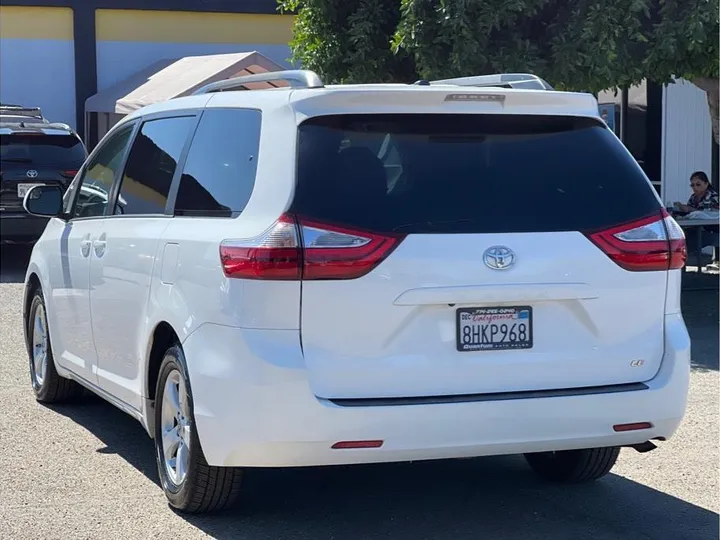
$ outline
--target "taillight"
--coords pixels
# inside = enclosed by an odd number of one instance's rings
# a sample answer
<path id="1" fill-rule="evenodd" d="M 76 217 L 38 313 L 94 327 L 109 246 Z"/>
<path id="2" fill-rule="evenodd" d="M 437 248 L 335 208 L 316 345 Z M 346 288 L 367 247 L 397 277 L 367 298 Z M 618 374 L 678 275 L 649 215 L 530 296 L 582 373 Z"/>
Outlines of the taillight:
<path id="1" fill-rule="evenodd" d="M 73 179 L 77 173 L 79 171 L 77 170 L 64 170 L 59 173 L 64 177 L 69 179 Z"/>
<path id="2" fill-rule="evenodd" d="M 226 276 L 247 279 L 276 280 L 310 280 L 355 279 L 368 273 L 390 254 L 402 239 L 403 235 L 387 235 L 355 230 L 284 215 L 267 231 L 258 237 L 250 240 L 227 240 L 222 242 L 220 248 L 220 258 Z"/>
<path id="3" fill-rule="evenodd" d="M 308 280 L 339 279 L 352 279 L 360 277 L 368 273 L 390 254 L 404 237 L 400 235 L 386 235 L 354 230 L 300 219 L 299 223 L 303 248 L 303 279 Z"/>
<path id="4" fill-rule="evenodd" d="M 631 271 L 662 271 L 670 269 L 678 269 L 683 267 L 687 256 L 685 238 L 682 229 L 666 211 L 662 209 L 660 215 L 648 217 L 634 222 L 591 234 L 589 238 L 607 255 L 622 268 Z"/>
<path id="5" fill-rule="evenodd" d="M 220 246 L 220 257 L 225 275 L 229 277 L 249 279 L 276 280 L 296 280 L 301 278 L 301 249 L 294 219 L 283 215 L 269 230 L 255 238 L 247 240 L 224 240 Z"/>

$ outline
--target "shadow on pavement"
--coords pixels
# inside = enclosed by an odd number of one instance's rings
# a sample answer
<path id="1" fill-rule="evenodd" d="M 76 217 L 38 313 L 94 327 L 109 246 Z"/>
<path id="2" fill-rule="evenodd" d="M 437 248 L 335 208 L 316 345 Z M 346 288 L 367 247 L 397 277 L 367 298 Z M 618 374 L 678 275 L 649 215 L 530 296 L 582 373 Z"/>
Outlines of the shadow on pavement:
<path id="1" fill-rule="evenodd" d="M 18 245 L 0 245 L 0 283 L 21 283 L 24 281 L 26 269 L 29 261 L 32 250 L 32 246 Z"/>
<path id="2" fill-rule="evenodd" d="M 682 306 L 683 314 L 692 342 L 692 365 L 693 369 L 718 371 L 720 360 L 720 317 L 718 308 L 720 300 L 719 291 L 702 290 L 700 291 L 682 291 Z"/>
<path id="3" fill-rule="evenodd" d="M 511 540 L 545 539 L 560 540 L 591 539 L 595 540 L 650 539 L 696 540 L 718 538 L 718 514 L 619 476 L 611 475 L 591 485 L 557 486 L 543 483 L 530 472 L 521 457 L 510 456 L 467 460 L 299 469 L 250 469 L 246 474 L 243 495 L 235 508 L 223 514 L 181 517 L 216 539 L 301 540 L 343 539 L 354 540 L 385 538 L 414 540 L 441 538 Z M 137 422 L 99 399 L 90 398 L 85 404 L 52 408 L 83 426 L 105 443 L 104 453 L 117 454 L 157 484 L 157 475 L 152 442 Z M 164 497 L 158 485 L 156 497 Z"/>
<path id="4" fill-rule="evenodd" d="M 696 267 L 688 267 L 682 274 L 682 285 L 683 291 L 716 291 L 720 290 L 720 275 L 717 271 L 708 269 L 702 272 L 698 272 Z"/>

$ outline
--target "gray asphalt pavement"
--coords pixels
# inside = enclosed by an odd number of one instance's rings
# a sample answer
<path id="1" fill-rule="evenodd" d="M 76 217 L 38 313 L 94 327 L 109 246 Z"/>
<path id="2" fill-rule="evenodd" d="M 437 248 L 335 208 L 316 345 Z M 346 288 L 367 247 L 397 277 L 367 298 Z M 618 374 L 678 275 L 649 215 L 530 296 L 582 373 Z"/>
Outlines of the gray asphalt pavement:
<path id="1" fill-rule="evenodd" d="M 49 408 L 36 403 L 32 396 L 21 330 L 21 290 L 27 251 L 3 247 L 0 274 L 0 539 L 92 539 L 201 538 L 271 540 L 381 539 L 600 540 L 709 540 L 718 538 L 719 482 L 718 292 L 702 291 L 684 294 L 685 314 L 693 340 L 694 353 L 691 395 L 686 420 L 675 438 L 646 455 L 625 448 L 613 474 L 592 485 L 564 487 L 545 485 L 531 474 L 519 456 L 375 466 L 286 470 L 252 470 L 247 473 L 244 493 L 236 510 L 216 516 L 184 517 L 170 511 L 159 488 L 152 445 L 139 424 L 103 401 L 90 398 L 76 405 Z"/>

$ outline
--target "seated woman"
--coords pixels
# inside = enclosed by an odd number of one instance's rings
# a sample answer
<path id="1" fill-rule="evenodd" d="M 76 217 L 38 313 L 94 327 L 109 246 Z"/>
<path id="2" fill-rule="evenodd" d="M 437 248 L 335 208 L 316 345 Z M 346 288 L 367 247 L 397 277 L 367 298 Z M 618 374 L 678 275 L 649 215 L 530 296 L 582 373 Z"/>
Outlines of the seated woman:
<path id="1" fill-rule="evenodd" d="M 685 214 L 697 211 L 718 211 L 720 208 L 720 199 L 718 193 L 710 183 L 707 174 L 701 171 L 697 171 L 691 174 L 690 183 L 693 192 L 689 199 L 687 204 L 675 203 L 675 207 Z M 703 228 L 702 235 L 702 247 L 710 246 L 715 247 L 718 239 L 718 226 L 709 226 Z M 697 237 L 695 234 L 689 234 L 686 240 L 687 242 L 688 252 L 698 252 Z"/>
<path id="2" fill-rule="evenodd" d="M 718 193 L 710 183 L 707 174 L 701 171 L 696 171 L 691 175 L 690 184 L 693 192 L 687 204 L 682 204 L 676 201 L 675 205 L 682 213 L 688 213 L 699 210 L 706 211 L 718 210 L 720 205 Z"/>

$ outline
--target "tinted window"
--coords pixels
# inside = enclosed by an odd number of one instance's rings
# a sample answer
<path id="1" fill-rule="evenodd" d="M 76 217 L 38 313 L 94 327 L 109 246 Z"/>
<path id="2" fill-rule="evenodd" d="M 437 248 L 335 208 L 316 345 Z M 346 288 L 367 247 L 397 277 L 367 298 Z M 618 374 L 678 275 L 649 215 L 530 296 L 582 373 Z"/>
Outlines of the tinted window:
<path id="1" fill-rule="evenodd" d="M 86 159 L 86 151 L 80 139 L 73 135 L 13 134 L 0 136 L 0 160 L 8 162 L 29 163 L 37 165 L 73 165 L 78 166 Z"/>
<path id="2" fill-rule="evenodd" d="M 128 127 L 110 137 L 101 147 L 98 152 L 88 164 L 81 175 L 77 177 L 66 194 L 66 205 L 71 205 L 77 192 L 74 210 L 72 213 L 73 217 L 93 217 L 105 215 L 110 193 L 114 179 L 122 162 L 129 141 L 132 133 L 132 127 Z"/>
<path id="3" fill-rule="evenodd" d="M 226 110 L 206 110 L 201 119 L 192 143 L 184 168 L 175 205 L 175 215 L 228 217 L 243 210 L 249 199 L 253 189 L 257 166 L 261 120 L 260 111 L 232 109 Z"/>
<path id="4" fill-rule="evenodd" d="M 164 213 L 171 184 L 181 153 L 191 129 L 195 121 L 195 117 L 166 118 L 145 122 L 133 143 L 124 172 L 115 213 L 135 215 L 140 214 L 160 214 Z"/>
<path id="5" fill-rule="evenodd" d="M 425 233 L 525 232 L 591 230 L 621 223 L 659 211 L 659 203 L 633 159 L 606 127 L 594 120 L 570 117 L 474 115 L 348 115 L 313 118 L 301 124 L 297 192 L 292 211 L 324 220 L 371 230 Z"/>

